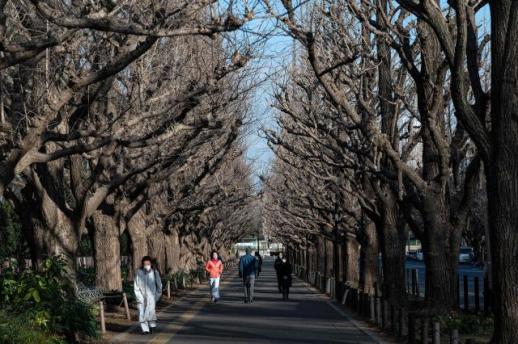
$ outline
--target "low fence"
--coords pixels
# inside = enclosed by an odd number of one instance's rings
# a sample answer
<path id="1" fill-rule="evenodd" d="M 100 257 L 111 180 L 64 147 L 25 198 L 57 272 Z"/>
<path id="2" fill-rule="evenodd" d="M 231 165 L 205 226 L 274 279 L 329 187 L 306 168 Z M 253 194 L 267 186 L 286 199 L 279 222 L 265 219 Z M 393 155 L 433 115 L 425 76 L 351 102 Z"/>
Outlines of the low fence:
<path id="1" fill-rule="evenodd" d="M 481 278 L 475 275 L 470 275 L 459 273 L 457 276 L 457 293 L 456 298 L 459 309 L 463 311 L 473 311 L 478 312 L 482 311 L 487 314 L 492 311 L 492 297 L 489 285 L 489 280 L 487 277 Z M 424 280 L 420 276 L 419 269 L 412 268 L 410 269 L 406 269 L 406 291 L 408 295 L 417 298 L 425 297 Z"/>
<path id="2" fill-rule="evenodd" d="M 93 268 L 95 266 L 94 262 L 94 258 L 91 256 L 82 256 L 76 258 L 76 263 L 78 268 L 86 269 Z M 3 266 L 6 267 L 16 266 L 18 261 L 14 258 L 8 258 L 3 261 Z M 28 268 L 32 268 L 34 262 L 30 259 L 23 259 L 24 267 Z M 121 256 L 121 265 L 128 265 L 131 259 L 127 256 Z"/>
<path id="3" fill-rule="evenodd" d="M 311 284 L 321 291 L 326 293 L 329 297 L 337 300 L 349 308 L 354 310 L 360 315 L 367 318 L 379 328 L 386 330 L 399 337 L 406 337 L 409 343 L 427 343 L 438 344 L 445 343 L 441 336 L 446 334 L 447 340 L 450 344 L 460 344 L 459 333 L 457 329 L 441 329 L 441 323 L 432 316 L 419 310 L 411 310 L 407 308 L 390 304 L 379 292 L 380 288 L 374 284 L 375 295 L 369 295 L 346 283 L 336 284 L 334 277 L 324 278 L 319 271 L 307 271 L 303 266 L 295 265 L 294 272 L 297 276 Z M 481 299 L 486 310 L 489 308 L 488 295 L 482 299 L 475 295 L 480 295 L 480 281 L 476 277 L 472 282 L 474 286 L 474 308 L 469 302 L 469 297 L 466 297 L 469 283 L 467 275 L 461 279 L 464 293 L 464 309 L 481 310 Z M 421 294 L 417 273 L 409 271 L 410 281 L 407 285 L 407 292 L 417 299 Z"/>
<path id="4" fill-rule="evenodd" d="M 105 309 L 106 303 L 109 299 L 112 302 L 118 303 L 118 307 L 124 306 L 125 314 L 127 320 L 131 320 L 131 316 L 129 308 L 128 298 L 126 292 L 105 292 L 99 288 L 93 287 L 89 287 L 78 283 L 76 293 L 79 299 L 83 302 L 92 305 L 97 304 L 99 308 L 99 317 L 101 332 L 106 333 Z"/>

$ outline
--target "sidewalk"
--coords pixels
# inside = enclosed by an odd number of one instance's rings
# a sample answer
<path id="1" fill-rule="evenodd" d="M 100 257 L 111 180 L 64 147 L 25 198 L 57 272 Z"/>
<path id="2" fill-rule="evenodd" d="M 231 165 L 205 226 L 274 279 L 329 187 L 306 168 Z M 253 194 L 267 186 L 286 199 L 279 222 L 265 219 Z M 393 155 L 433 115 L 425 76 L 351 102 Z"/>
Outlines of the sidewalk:
<path id="1" fill-rule="evenodd" d="M 186 294 L 158 314 L 159 324 L 157 334 L 142 336 L 138 327 L 133 327 L 130 331 L 118 335 L 112 338 L 112 343 L 173 343 L 177 344 L 198 343 L 248 343 L 301 343 L 358 343 L 362 344 L 381 343 L 388 343 L 371 330 L 363 323 L 348 317 L 347 313 L 324 296 L 308 286 L 305 282 L 295 279 L 289 301 L 282 301 L 281 295 L 277 292 L 276 279 L 271 261 L 265 260 L 263 272 L 256 282 L 256 296 L 254 304 L 244 304 L 243 299 L 241 282 L 237 274 L 228 272 L 221 286 L 222 301 L 212 304 L 209 299 L 208 286 L 203 286 Z"/>

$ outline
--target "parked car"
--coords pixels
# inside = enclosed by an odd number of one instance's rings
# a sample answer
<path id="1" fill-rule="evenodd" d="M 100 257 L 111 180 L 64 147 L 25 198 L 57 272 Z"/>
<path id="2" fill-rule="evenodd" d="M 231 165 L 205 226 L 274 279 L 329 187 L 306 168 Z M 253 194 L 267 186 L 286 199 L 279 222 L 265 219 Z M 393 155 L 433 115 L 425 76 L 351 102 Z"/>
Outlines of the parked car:
<path id="1" fill-rule="evenodd" d="M 475 255 L 474 250 L 472 247 L 461 247 L 460 249 L 458 261 L 460 263 L 473 263 L 475 259 Z"/>

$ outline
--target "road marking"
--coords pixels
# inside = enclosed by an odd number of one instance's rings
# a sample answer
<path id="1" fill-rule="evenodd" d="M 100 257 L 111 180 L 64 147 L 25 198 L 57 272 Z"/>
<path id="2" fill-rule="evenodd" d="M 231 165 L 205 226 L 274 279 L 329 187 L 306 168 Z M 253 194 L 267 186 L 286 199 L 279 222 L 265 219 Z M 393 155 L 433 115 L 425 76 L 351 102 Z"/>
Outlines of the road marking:
<path id="1" fill-rule="evenodd" d="M 171 339 L 184 327 L 186 323 L 193 319 L 196 314 L 205 306 L 209 303 L 206 299 L 203 301 L 198 301 L 188 310 L 182 313 L 179 317 L 168 324 L 161 328 L 161 332 L 156 335 L 153 339 L 148 342 L 150 344 L 165 344 Z"/>

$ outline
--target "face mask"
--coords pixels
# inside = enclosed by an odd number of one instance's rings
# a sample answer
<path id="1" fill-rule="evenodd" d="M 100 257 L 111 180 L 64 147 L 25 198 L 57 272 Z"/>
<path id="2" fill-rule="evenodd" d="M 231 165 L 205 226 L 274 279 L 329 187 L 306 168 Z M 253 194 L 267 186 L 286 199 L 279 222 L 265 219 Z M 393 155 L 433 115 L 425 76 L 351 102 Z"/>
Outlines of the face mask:
<path id="1" fill-rule="evenodd" d="M 151 269 L 151 265 L 144 265 L 144 269 L 147 271 L 150 271 Z"/>

